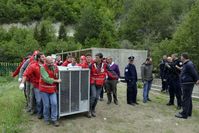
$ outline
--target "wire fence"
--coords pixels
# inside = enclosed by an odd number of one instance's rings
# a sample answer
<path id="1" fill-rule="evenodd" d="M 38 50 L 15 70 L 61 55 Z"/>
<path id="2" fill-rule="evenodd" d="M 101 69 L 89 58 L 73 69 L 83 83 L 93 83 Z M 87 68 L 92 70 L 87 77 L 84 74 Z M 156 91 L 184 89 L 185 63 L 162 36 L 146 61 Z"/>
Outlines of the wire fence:
<path id="1" fill-rule="evenodd" d="M 0 62 L 0 76 L 6 76 L 10 75 L 11 72 L 15 71 L 19 64 L 20 63 L 12 63 L 4 62 Z"/>

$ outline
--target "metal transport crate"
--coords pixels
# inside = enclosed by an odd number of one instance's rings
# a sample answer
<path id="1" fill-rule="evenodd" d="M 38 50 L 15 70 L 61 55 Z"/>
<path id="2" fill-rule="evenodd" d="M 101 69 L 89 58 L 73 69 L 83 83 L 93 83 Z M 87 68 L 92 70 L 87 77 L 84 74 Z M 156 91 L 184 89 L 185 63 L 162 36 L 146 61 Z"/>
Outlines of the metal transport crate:
<path id="1" fill-rule="evenodd" d="M 66 67 L 58 67 L 59 71 L 59 79 L 63 80 L 62 81 L 59 85 L 58 100 L 58 112 L 59 118 L 63 116 L 65 116 L 79 113 L 88 112 L 89 110 L 90 89 L 90 70 L 88 69 L 83 69 L 79 67 L 74 67 L 70 68 Z"/>

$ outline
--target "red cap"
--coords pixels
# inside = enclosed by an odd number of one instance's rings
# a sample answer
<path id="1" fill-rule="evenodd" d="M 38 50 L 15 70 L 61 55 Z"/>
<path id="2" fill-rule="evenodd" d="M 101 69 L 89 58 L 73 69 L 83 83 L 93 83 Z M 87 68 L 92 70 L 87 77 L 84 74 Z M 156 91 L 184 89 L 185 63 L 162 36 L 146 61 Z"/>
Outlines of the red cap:
<path id="1" fill-rule="evenodd" d="M 83 54 L 80 58 L 82 60 L 86 60 L 86 58 Z"/>
<path id="2" fill-rule="evenodd" d="M 37 50 L 35 50 L 33 54 L 34 55 L 36 55 L 40 52 Z"/>

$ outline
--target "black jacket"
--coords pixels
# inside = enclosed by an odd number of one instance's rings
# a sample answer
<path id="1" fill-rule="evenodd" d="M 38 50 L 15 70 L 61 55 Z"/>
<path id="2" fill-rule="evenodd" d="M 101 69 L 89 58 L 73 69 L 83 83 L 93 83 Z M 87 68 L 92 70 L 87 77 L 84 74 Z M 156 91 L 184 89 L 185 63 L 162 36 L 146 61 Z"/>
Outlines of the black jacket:
<path id="1" fill-rule="evenodd" d="M 188 61 L 183 64 L 183 68 L 181 72 L 180 79 L 181 79 L 181 83 L 186 83 L 191 82 L 195 83 L 198 79 L 199 81 L 199 76 L 197 72 L 193 63 L 191 62 L 193 61 Z"/>

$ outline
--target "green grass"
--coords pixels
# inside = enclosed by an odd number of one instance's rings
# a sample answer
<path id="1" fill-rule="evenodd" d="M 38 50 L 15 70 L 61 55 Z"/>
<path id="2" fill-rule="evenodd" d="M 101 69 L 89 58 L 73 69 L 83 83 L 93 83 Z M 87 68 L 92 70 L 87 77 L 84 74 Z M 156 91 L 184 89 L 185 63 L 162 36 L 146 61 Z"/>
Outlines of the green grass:
<path id="1" fill-rule="evenodd" d="M 23 131 L 23 127 L 20 127 L 20 123 L 21 124 L 26 121 L 26 120 L 25 116 L 23 112 L 24 104 L 24 98 L 23 94 L 18 88 L 18 84 L 12 79 L 8 77 L 0 77 L 0 108 L 1 106 L 0 113 L 0 131 L 8 133 L 16 133 L 21 132 Z"/>

